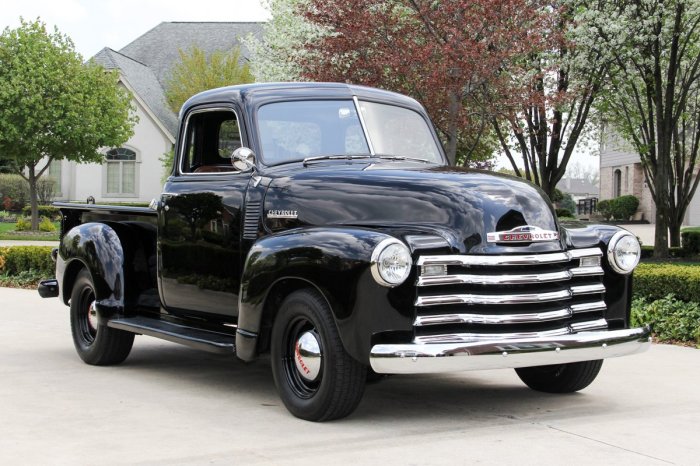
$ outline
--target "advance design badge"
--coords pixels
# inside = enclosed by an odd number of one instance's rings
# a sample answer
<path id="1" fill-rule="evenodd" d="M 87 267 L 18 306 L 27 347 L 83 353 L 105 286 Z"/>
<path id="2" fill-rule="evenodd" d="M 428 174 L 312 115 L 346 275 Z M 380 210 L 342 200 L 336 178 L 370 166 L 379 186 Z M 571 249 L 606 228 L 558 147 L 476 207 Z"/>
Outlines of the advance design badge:
<path id="1" fill-rule="evenodd" d="M 521 243 L 555 241 L 559 239 L 559 233 L 555 231 L 545 230 L 535 226 L 527 225 L 516 227 L 508 231 L 494 232 L 487 233 L 487 242 L 506 243 Z"/>

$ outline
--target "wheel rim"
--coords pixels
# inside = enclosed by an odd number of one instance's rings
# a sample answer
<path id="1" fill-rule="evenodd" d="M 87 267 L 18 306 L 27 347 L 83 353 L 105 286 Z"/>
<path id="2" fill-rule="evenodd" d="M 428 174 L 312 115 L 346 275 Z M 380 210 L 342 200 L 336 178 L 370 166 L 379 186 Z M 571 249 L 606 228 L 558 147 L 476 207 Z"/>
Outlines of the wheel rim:
<path id="1" fill-rule="evenodd" d="M 90 288 L 87 287 L 81 292 L 79 306 L 79 320 L 80 334 L 85 344 L 90 345 L 94 342 L 97 332 L 98 323 L 95 298 L 94 291 Z"/>
<path id="2" fill-rule="evenodd" d="M 320 336 L 312 322 L 304 318 L 299 318 L 290 322 L 286 329 L 284 340 L 284 348 L 283 365 L 289 386 L 297 396 L 303 399 L 309 399 L 317 392 L 321 383 L 323 374 L 323 350 Z"/>

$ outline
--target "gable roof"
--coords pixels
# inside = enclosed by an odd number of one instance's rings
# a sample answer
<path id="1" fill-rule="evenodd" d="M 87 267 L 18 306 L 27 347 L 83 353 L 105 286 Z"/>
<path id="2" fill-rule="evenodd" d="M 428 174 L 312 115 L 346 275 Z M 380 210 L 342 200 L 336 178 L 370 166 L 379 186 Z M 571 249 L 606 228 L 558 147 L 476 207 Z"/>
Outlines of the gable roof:
<path id="1" fill-rule="evenodd" d="M 193 45 L 200 48 L 208 55 L 215 51 L 227 51 L 237 46 L 241 46 L 241 56 L 245 58 L 249 57 L 249 51 L 239 40 L 250 34 L 261 36 L 263 23 L 256 22 L 162 22 L 118 51 L 105 47 L 91 59 L 109 70 L 119 70 L 127 87 L 140 99 L 162 127 L 169 132 L 170 139 L 174 140 L 178 126 L 177 115 L 171 111 L 165 98 L 164 89 L 171 69 L 180 59 L 179 50 L 189 50 Z"/>
<path id="2" fill-rule="evenodd" d="M 239 40 L 249 34 L 260 36 L 262 32 L 262 23 L 258 22 L 163 22 L 122 48 L 119 52 L 144 64 L 152 69 L 161 85 L 165 86 L 171 68 L 180 59 L 179 50 L 188 50 L 193 46 L 200 48 L 208 55 L 219 50 L 227 51 L 237 46 L 241 46 L 241 56 L 246 58 L 250 55 L 248 50 Z"/>
<path id="3" fill-rule="evenodd" d="M 109 70 L 119 70 L 128 87 L 141 99 L 163 127 L 169 132 L 172 140 L 176 134 L 178 124 L 177 117 L 168 107 L 163 89 L 152 70 L 148 66 L 109 48 L 104 48 L 93 57 L 94 61 Z"/>

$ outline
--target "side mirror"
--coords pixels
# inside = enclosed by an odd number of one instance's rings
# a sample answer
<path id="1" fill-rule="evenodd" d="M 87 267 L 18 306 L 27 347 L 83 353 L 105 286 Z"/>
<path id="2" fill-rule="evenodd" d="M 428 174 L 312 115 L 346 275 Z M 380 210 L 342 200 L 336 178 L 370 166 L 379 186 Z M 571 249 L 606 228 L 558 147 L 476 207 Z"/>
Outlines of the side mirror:
<path id="1" fill-rule="evenodd" d="M 234 168 L 239 171 L 243 172 L 252 171 L 255 167 L 255 153 L 249 148 L 245 147 L 241 147 L 236 149 L 233 153 L 231 157 L 231 162 Z"/>

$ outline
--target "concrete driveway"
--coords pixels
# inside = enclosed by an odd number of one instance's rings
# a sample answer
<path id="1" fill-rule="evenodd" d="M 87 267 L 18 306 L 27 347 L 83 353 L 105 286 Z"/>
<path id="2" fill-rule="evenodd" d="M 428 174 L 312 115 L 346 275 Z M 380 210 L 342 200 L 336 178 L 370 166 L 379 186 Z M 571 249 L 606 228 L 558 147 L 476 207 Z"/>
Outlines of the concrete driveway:
<path id="1" fill-rule="evenodd" d="M 356 413 L 343 420 L 319 425 L 292 418 L 281 404 L 274 389 L 268 361 L 245 365 L 228 358 L 204 353 L 146 337 L 137 337 L 131 356 L 119 367 L 94 367 L 83 364 L 73 350 L 66 307 L 56 299 L 42 299 L 33 291 L 0 288 L 0 464 L 161 464 L 288 464 L 311 465 L 380 464 L 384 465 L 463 464 L 571 465 L 575 464 L 700 465 L 700 350 L 656 344 L 645 354 L 606 361 L 597 382 L 581 393 L 559 396 L 540 394 L 527 389 L 511 370 L 414 377 L 396 376 L 369 386 Z"/>

